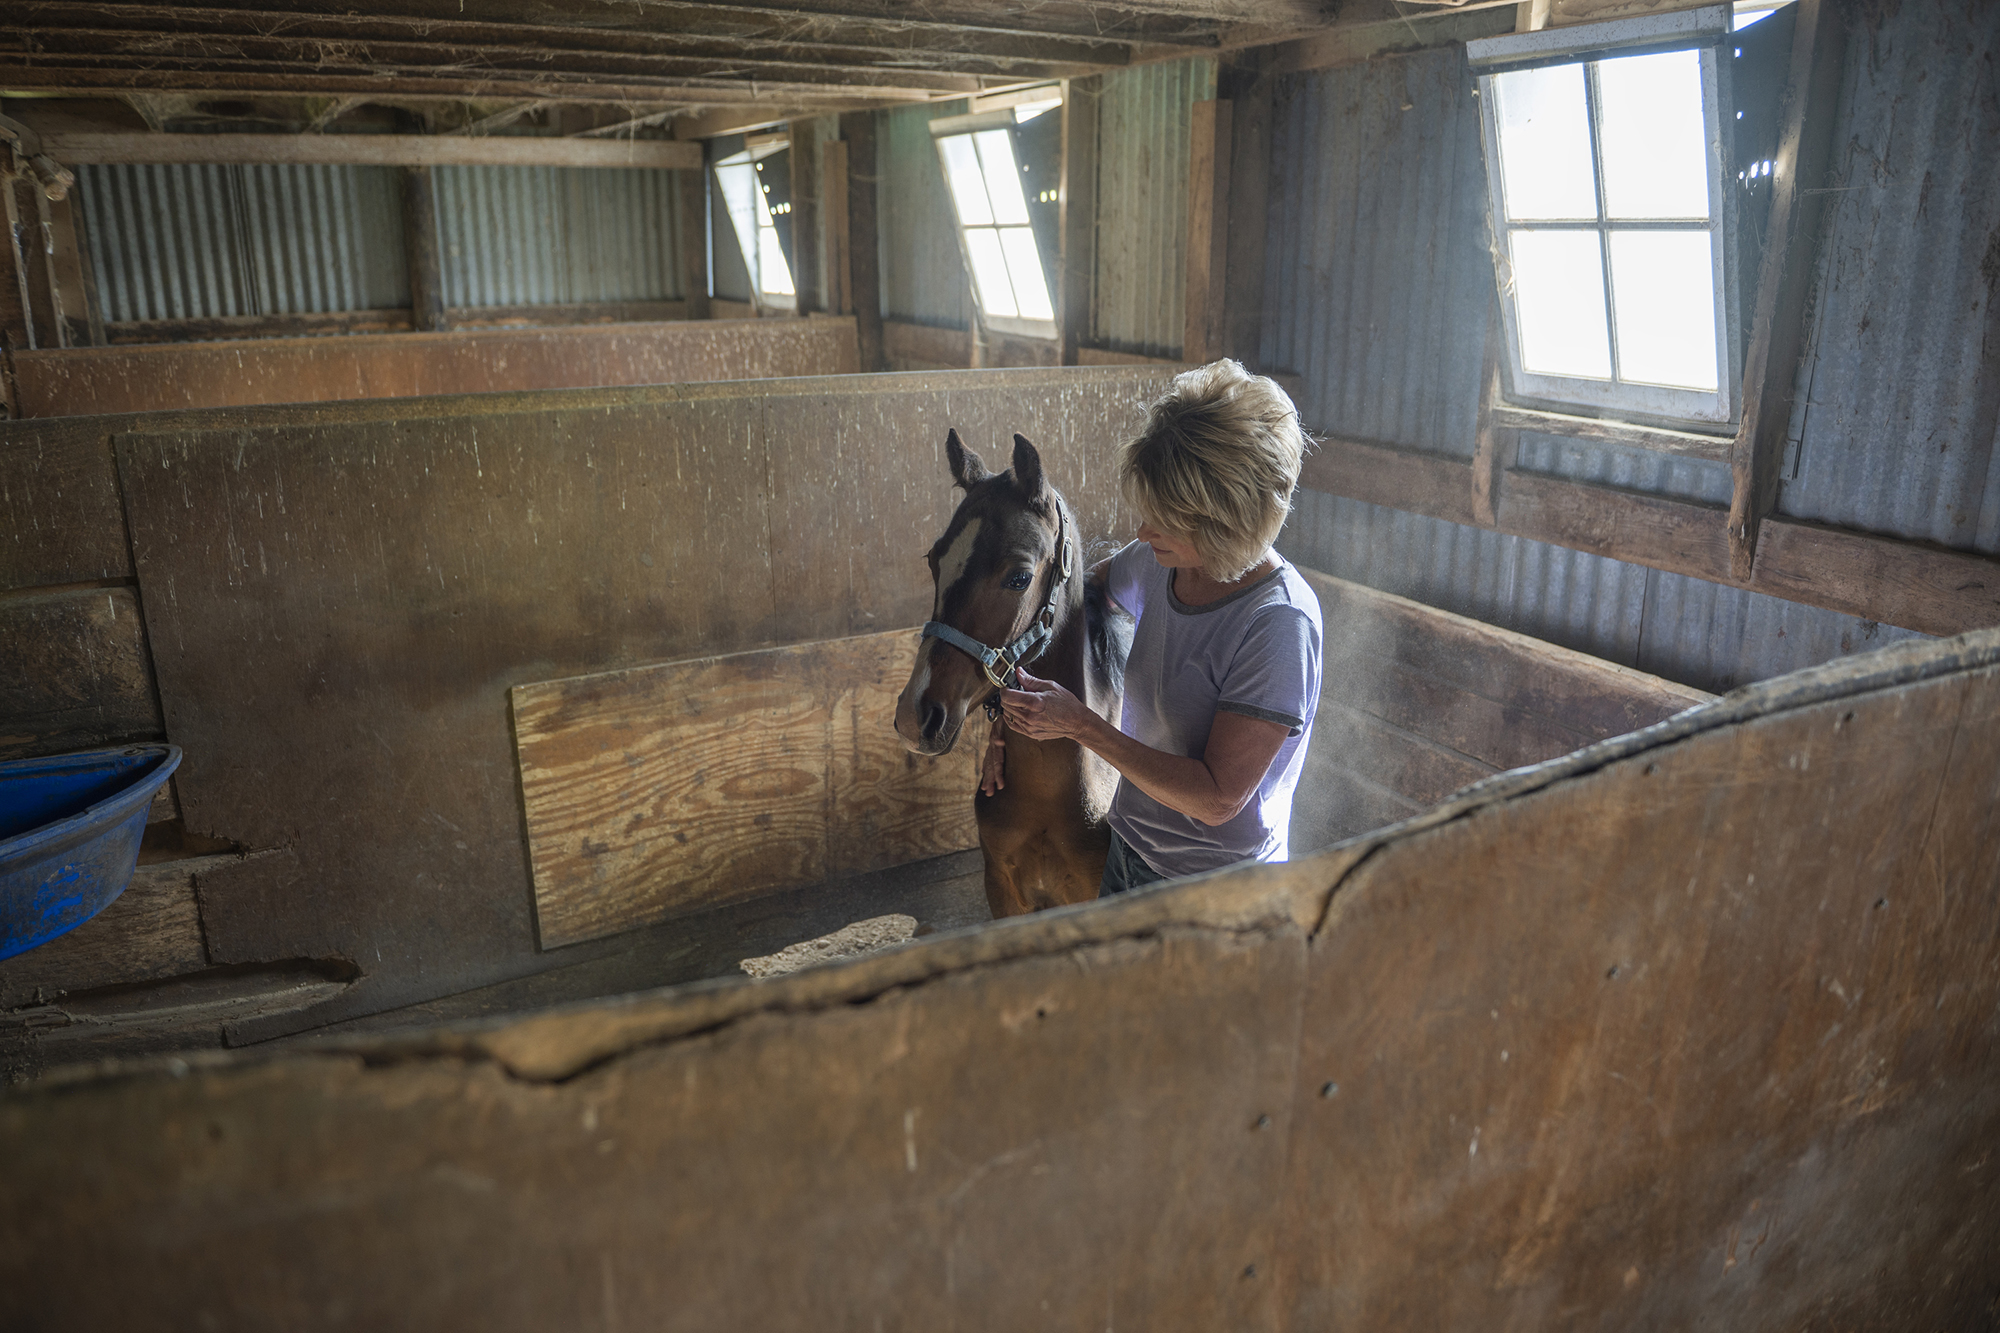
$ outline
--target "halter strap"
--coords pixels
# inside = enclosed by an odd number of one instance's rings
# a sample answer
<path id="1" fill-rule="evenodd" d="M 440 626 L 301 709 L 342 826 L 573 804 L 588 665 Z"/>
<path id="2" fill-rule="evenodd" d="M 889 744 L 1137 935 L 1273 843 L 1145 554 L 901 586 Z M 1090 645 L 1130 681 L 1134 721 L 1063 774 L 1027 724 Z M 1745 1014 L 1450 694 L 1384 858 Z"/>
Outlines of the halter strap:
<path id="1" fill-rule="evenodd" d="M 1067 507 L 1057 498 L 1059 559 L 1051 564 L 1051 580 L 1042 604 L 1026 631 L 1002 648 L 991 648 L 941 621 L 927 621 L 923 627 L 920 639 L 936 638 L 966 653 L 979 663 L 988 681 L 998 690 L 1019 688 L 1018 668 L 1023 662 L 1036 660 L 1052 638 L 1054 631 L 1054 605 L 1058 592 L 1070 579 L 1074 567 L 1067 537 Z M 996 672 L 996 663 L 1004 669 Z"/>

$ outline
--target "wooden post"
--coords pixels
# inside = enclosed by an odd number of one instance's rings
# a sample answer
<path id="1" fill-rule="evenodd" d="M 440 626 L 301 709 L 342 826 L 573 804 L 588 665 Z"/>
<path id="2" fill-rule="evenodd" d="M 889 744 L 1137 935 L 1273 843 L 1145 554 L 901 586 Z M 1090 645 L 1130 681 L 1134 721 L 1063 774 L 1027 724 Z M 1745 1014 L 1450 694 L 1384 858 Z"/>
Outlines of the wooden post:
<path id="1" fill-rule="evenodd" d="M 1772 167 L 1773 193 L 1743 379 L 1743 408 L 1732 457 L 1732 499 L 1727 527 L 1732 578 L 1747 582 L 1752 577 L 1760 523 L 1775 507 L 1787 428 L 1804 338 L 1805 314 L 1827 194 L 1818 189 L 1826 176 L 1845 40 L 1840 8 L 1823 0 L 1799 0 L 1788 81 L 1781 110 L 1781 136 Z"/>
<path id="2" fill-rule="evenodd" d="M 1203 364 L 1221 354 L 1224 342 L 1224 313 L 1229 231 L 1227 205 L 1233 131 L 1231 102 L 1219 100 L 1195 102 L 1192 109 L 1186 292 L 1183 360 Z"/>
<path id="3" fill-rule="evenodd" d="M 429 166 L 404 168 L 404 219 L 412 304 L 412 326 L 419 331 L 435 331 L 447 328 L 438 243 L 435 195 Z"/>
<path id="4" fill-rule="evenodd" d="M 1270 131 L 1273 81 L 1262 72 L 1269 51 L 1236 52 L 1224 64 L 1217 96 L 1226 96 L 1231 106 L 1232 129 L 1227 196 L 1227 278 L 1222 301 L 1222 346 L 1214 352 L 1253 364 L 1258 357 L 1262 331 L 1265 246 L 1270 170 Z"/>
<path id="5" fill-rule="evenodd" d="M 1057 314 L 1059 333 L 1059 364 L 1076 366 L 1080 347 L 1089 335 L 1095 265 L 1098 123 L 1102 78 L 1094 76 L 1067 81 L 1062 110 L 1062 149 L 1060 197 Z"/>
<path id="6" fill-rule="evenodd" d="M 48 202 L 55 251 L 52 260 L 55 281 L 73 345 L 105 346 L 107 342 L 87 246 L 82 215 L 73 191 L 61 200 Z"/>
<path id="7" fill-rule="evenodd" d="M 1520 432 L 1497 425 L 1494 419 L 1495 409 L 1500 406 L 1502 339 L 1504 335 L 1497 300 L 1489 299 L 1480 403 L 1478 408 L 1472 474 L 1472 510 L 1475 523 L 1488 528 L 1497 527 L 1497 508 L 1501 479 L 1514 451 Z"/>
<path id="8" fill-rule="evenodd" d="M 710 288 L 708 174 L 706 168 L 678 171 L 674 179 L 677 200 L 676 227 L 680 287 L 686 304 L 686 318 L 693 320 L 711 319 Z"/>
<path id="9" fill-rule="evenodd" d="M 795 308 L 798 314 L 805 315 L 821 308 L 819 173 L 813 122 L 808 120 L 792 123 L 789 152 L 791 223 Z"/>
<path id="10" fill-rule="evenodd" d="M 880 305 L 876 184 L 877 175 L 874 115 L 872 111 L 843 113 L 840 121 L 841 133 L 848 146 L 848 287 L 856 321 L 860 369 L 864 372 L 884 369 L 882 317 Z"/>
<path id="11" fill-rule="evenodd" d="M 0 248 L 0 265 L 4 265 L 4 291 L 0 291 L 0 331 L 9 350 L 34 350 L 37 346 L 30 289 L 30 266 L 18 193 L 19 177 L 0 172 L 0 201 L 4 201 L 5 246 Z"/>
<path id="12" fill-rule="evenodd" d="M 849 237 L 849 160 L 847 142 L 833 139 L 822 144 L 821 180 L 824 251 L 823 258 L 829 308 L 833 314 L 853 314 Z"/>

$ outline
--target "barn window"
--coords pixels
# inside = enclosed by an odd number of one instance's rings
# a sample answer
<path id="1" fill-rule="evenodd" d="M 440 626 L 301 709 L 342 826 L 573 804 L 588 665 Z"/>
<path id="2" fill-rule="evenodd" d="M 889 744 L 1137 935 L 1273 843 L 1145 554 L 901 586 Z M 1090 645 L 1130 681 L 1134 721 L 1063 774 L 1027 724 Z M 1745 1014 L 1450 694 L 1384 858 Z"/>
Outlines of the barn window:
<path id="1" fill-rule="evenodd" d="M 1060 147 L 1054 119 L 1024 130 L 1061 102 L 1055 89 L 1040 98 L 1028 94 L 1018 105 L 932 121 L 931 129 L 956 217 L 964 257 L 981 319 L 991 329 L 1034 337 L 1054 337 L 1055 318 L 1047 262 L 1058 201 L 1052 169 L 1037 169 L 1041 137 Z"/>
<path id="2" fill-rule="evenodd" d="M 715 163 L 714 173 L 759 306 L 786 309 L 796 308 L 795 289 L 787 254 L 791 245 L 788 141 L 776 140 L 752 145 Z"/>
<path id="3" fill-rule="evenodd" d="M 1500 286 L 1510 396 L 1524 401 L 1678 424 L 1724 426 L 1738 416 L 1741 374 L 1733 256 L 1734 198 L 1724 133 L 1729 62 L 1719 48 L 1731 34 L 1731 9 L 1724 5 L 1666 15 L 1509 35 L 1468 43 L 1468 55 L 1479 78 L 1495 264 Z"/>

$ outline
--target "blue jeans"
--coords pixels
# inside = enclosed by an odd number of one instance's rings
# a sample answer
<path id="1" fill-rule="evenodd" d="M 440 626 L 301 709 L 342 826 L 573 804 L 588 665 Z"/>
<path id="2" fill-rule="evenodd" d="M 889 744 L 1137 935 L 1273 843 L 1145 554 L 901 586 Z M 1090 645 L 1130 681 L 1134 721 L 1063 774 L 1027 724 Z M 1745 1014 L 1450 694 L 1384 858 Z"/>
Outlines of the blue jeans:
<path id="1" fill-rule="evenodd" d="M 1100 898 L 1132 890 L 1162 881 L 1167 878 L 1154 870 L 1113 831 L 1100 890 Z"/>

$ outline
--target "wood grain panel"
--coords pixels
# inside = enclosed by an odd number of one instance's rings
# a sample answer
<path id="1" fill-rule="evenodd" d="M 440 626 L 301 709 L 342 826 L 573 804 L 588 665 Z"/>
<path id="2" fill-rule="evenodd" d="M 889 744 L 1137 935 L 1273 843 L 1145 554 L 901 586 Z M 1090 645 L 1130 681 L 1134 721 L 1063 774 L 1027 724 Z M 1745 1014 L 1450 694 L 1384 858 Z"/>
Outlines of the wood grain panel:
<path id="1" fill-rule="evenodd" d="M 918 638 L 913 631 L 878 634 L 841 641 L 829 738 L 833 808 L 828 833 L 827 874 L 837 876 L 885 868 L 925 856 L 979 845 L 971 795 L 977 786 L 978 726 L 970 727 L 952 754 L 937 759 L 913 754 L 892 728 L 896 702 L 911 673 Z"/>
<path id="2" fill-rule="evenodd" d="M 1906 685 L 1886 670 L 1875 688 L 1713 728 L 1411 836 L 1365 861 L 1335 895 L 1333 924 L 1315 943 L 1296 1114 L 1293 1234 L 1317 1234 L 1297 1251 L 1291 1326 L 1323 1327 L 1331 1310 L 1362 1328 L 1694 1327 L 1761 1329 L 1961 1322 L 1991 1300 L 2000 1199 L 1987 1175 L 2000 1118 L 1991 1018 L 1997 994 L 1995 903 L 2000 901 L 2000 676 L 1992 667 Z"/>
<path id="3" fill-rule="evenodd" d="M 137 597 L 130 587 L 106 587 L 0 598 L 0 759 L 31 757 L 164 737 Z"/>
<path id="4" fill-rule="evenodd" d="M 895 698 L 909 674 L 916 636 L 899 631 L 521 686 L 512 691 L 515 732 L 541 942 L 548 949 L 761 894 L 976 846 L 971 811 L 977 769 L 972 746 L 937 760 L 909 754 L 891 728 Z"/>
<path id="5" fill-rule="evenodd" d="M 131 556 L 109 437 L 98 422 L 88 426 L 61 423 L 33 424 L 0 423 L 0 592 L 132 577 Z"/>
<path id="6" fill-rule="evenodd" d="M 1295 850 L 1307 850 L 1431 806 L 1460 787 L 1495 771 L 1551 760 L 1589 743 L 1649 726 L 1713 696 L 1626 668 L 1308 569 L 1302 572 L 1321 599 L 1325 631 L 1323 689 L 1291 831 Z"/>

